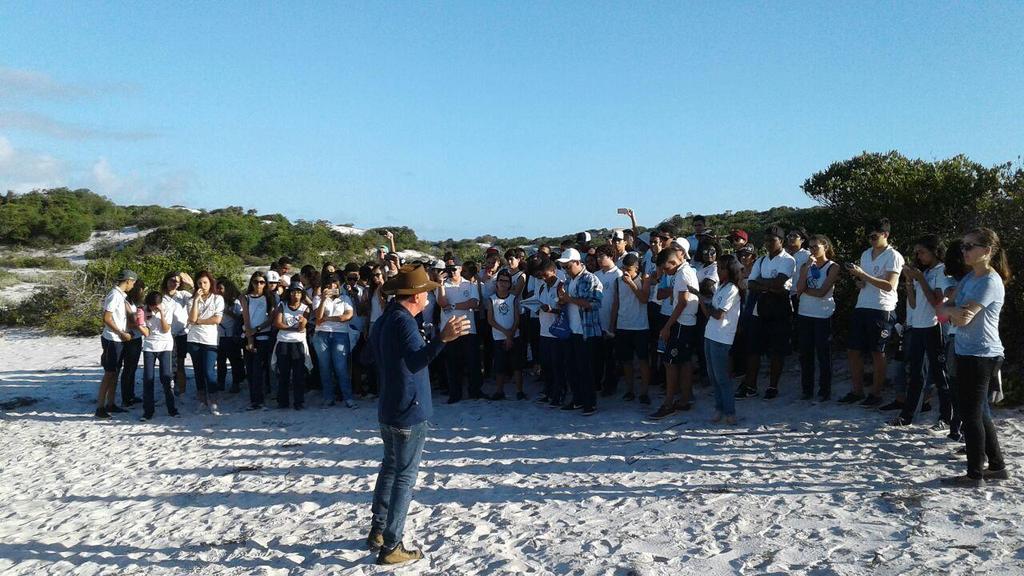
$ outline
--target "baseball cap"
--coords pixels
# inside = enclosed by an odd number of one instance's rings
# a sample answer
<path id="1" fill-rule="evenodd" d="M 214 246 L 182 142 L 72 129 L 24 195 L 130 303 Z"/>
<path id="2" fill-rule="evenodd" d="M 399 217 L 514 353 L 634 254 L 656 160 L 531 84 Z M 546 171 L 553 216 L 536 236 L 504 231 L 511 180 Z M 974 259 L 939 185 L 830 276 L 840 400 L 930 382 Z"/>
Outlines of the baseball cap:
<path id="1" fill-rule="evenodd" d="M 566 263 L 572 261 L 582 261 L 579 251 L 574 248 L 568 248 L 562 252 L 561 257 L 557 259 L 557 262 Z"/>
<path id="2" fill-rule="evenodd" d="M 736 229 L 731 232 L 728 239 L 739 238 L 749 242 L 749 237 L 748 233 L 744 230 L 740 229 Z"/>
<path id="3" fill-rule="evenodd" d="M 497 255 L 500 253 L 499 249 L 495 246 L 489 246 L 485 251 L 485 255 L 489 256 L 492 255 Z"/>
<path id="4" fill-rule="evenodd" d="M 686 238 L 682 237 L 678 237 L 672 241 L 672 244 L 680 248 L 684 253 L 688 253 L 690 249 L 689 242 Z"/>
<path id="5" fill-rule="evenodd" d="M 580 232 L 576 234 L 576 243 L 583 243 L 590 242 L 592 238 L 590 232 Z"/>
<path id="6" fill-rule="evenodd" d="M 617 229 L 612 231 L 610 238 L 612 240 L 624 240 L 625 237 L 622 229 Z"/>
<path id="7" fill-rule="evenodd" d="M 136 280 L 139 278 L 135 272 L 128 269 L 125 269 L 120 271 L 117 277 L 117 282 L 122 282 L 130 280 Z"/>
<path id="8" fill-rule="evenodd" d="M 266 279 L 268 284 L 273 283 L 280 283 L 280 276 L 278 272 L 271 270 L 266 273 Z"/>
<path id="9" fill-rule="evenodd" d="M 446 268 L 446 264 L 444 260 L 440 259 L 436 259 L 432 264 L 432 268 L 438 270 L 443 270 Z"/>

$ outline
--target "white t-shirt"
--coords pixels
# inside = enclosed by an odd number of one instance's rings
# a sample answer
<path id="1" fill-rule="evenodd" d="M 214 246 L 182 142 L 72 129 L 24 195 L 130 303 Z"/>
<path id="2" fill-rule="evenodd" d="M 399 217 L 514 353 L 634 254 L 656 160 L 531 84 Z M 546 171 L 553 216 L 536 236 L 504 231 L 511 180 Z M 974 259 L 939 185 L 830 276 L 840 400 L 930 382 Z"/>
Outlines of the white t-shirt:
<path id="1" fill-rule="evenodd" d="M 490 301 L 493 317 L 496 323 L 506 329 L 511 329 L 515 323 L 517 315 L 517 297 L 510 293 L 506 298 L 502 298 L 495 294 L 490 297 Z M 506 339 L 504 334 L 492 327 L 492 338 L 496 341 L 503 341 Z M 517 338 L 520 334 L 518 328 L 514 334 Z"/>
<path id="2" fill-rule="evenodd" d="M 324 317 L 341 316 L 354 309 L 348 295 L 343 292 L 337 297 L 328 299 L 324 304 Z M 324 332 L 349 332 L 349 321 L 341 322 L 334 320 L 316 323 L 315 331 Z M 321 296 L 316 296 L 313 300 L 312 311 L 314 315 L 319 308 L 321 300 Z"/>
<path id="3" fill-rule="evenodd" d="M 567 305 L 567 312 L 569 319 L 571 331 L 575 335 L 583 335 L 583 326 L 581 310 L 578 305 L 571 303 Z M 571 294 L 575 293 L 575 289 L 583 273 L 582 272 L 575 277 L 569 280 L 566 290 Z"/>
<path id="4" fill-rule="evenodd" d="M 683 298 L 685 293 L 689 293 L 691 288 L 694 290 L 699 290 L 699 285 L 697 273 L 688 263 L 684 263 L 677 271 L 673 283 L 673 296 L 672 300 L 674 303 Z M 697 297 L 693 295 L 692 299 L 687 300 L 684 309 L 677 319 L 677 324 L 685 326 L 695 326 L 697 323 L 697 315 L 699 308 L 699 302 Z"/>
<path id="5" fill-rule="evenodd" d="M 192 298 L 192 294 L 186 291 L 179 290 L 172 296 L 164 295 L 162 299 L 162 305 L 165 311 L 171 315 L 172 334 L 177 337 L 188 332 L 188 307 Z"/>
<path id="6" fill-rule="evenodd" d="M 162 332 L 162 321 L 159 313 L 151 313 L 147 312 L 146 322 L 146 326 L 149 330 L 149 335 L 144 339 L 143 348 L 143 352 L 165 352 L 172 351 L 174 346 L 172 331 Z"/>
<path id="7" fill-rule="evenodd" d="M 698 285 L 703 284 L 707 280 L 711 280 L 714 285 L 712 288 L 712 294 L 717 290 L 719 282 L 717 267 L 717 263 L 712 263 L 707 265 L 703 265 L 698 269 L 696 270 L 698 281 Z M 701 300 L 705 302 L 710 302 L 711 297 L 700 296 Z"/>
<path id="8" fill-rule="evenodd" d="M 453 305 L 457 305 L 470 300 L 478 299 L 478 294 L 477 285 L 462 277 L 460 282 L 456 285 L 449 279 L 444 282 L 445 295 L 449 306 Z M 458 316 L 463 318 L 467 318 L 470 322 L 469 334 L 477 334 L 475 315 L 472 310 L 459 310 L 449 311 L 446 307 L 441 314 L 441 326 L 444 327 L 452 316 Z"/>
<path id="9" fill-rule="evenodd" d="M 287 302 L 281 302 L 277 308 L 282 315 L 282 323 L 291 328 L 295 326 L 299 323 L 299 318 L 305 315 L 307 308 L 305 304 L 300 304 L 298 308 L 293 310 Z M 295 342 L 300 343 L 306 341 L 306 332 L 292 329 L 282 330 L 277 331 L 277 342 Z"/>
<path id="10" fill-rule="evenodd" d="M 250 321 L 250 328 L 255 329 L 266 321 L 268 316 L 266 297 L 264 296 L 255 297 L 246 295 L 248 309 Z M 272 328 L 268 327 L 256 334 L 255 338 L 259 340 L 264 340 L 268 338 Z"/>
<path id="11" fill-rule="evenodd" d="M 824 297 L 813 296 L 805 292 L 800 295 L 798 315 L 813 318 L 830 318 L 835 311 L 834 290 L 834 285 Z M 821 269 L 817 269 L 813 264 L 807 269 L 806 288 L 815 289 L 821 288 L 825 283 L 829 272 L 835 263 L 829 260 Z M 813 274 L 817 270 L 817 279 Z"/>
<path id="12" fill-rule="evenodd" d="M 935 326 L 938 322 L 935 310 L 924 293 L 924 289 L 918 281 L 913 281 L 916 298 L 915 306 L 911 307 L 907 302 L 907 325 L 912 328 L 929 328 Z M 932 291 L 937 289 L 944 293 L 947 288 L 955 285 L 955 281 L 945 274 L 944 264 L 939 263 L 924 272 L 925 278 Z"/>
<path id="13" fill-rule="evenodd" d="M 478 276 L 478 284 L 482 297 L 482 301 L 486 302 L 492 296 L 496 293 L 496 274 L 487 279 L 482 271 Z"/>
<path id="14" fill-rule="evenodd" d="M 599 315 L 601 325 L 604 331 L 607 333 L 611 325 L 611 315 L 613 303 L 613 296 L 616 282 L 622 275 L 621 269 L 613 267 L 610 271 L 600 270 L 594 273 L 601 283 L 603 296 L 600 306 Z"/>
<path id="15" fill-rule="evenodd" d="M 791 294 L 795 294 L 797 286 L 798 275 L 800 270 L 804 263 L 810 259 L 810 252 L 806 249 L 801 248 L 800 250 L 792 254 L 795 262 L 794 273 L 792 277 L 793 281 L 790 290 Z"/>
<path id="16" fill-rule="evenodd" d="M 186 342 L 216 346 L 218 343 L 218 325 L 205 325 L 191 324 Z M 222 317 L 225 305 L 222 296 L 215 294 L 211 294 L 204 300 L 199 300 L 197 320 L 207 320 L 218 316 Z M 191 310 L 191 301 L 189 305 L 189 310 Z"/>
<path id="17" fill-rule="evenodd" d="M 367 316 L 356 311 L 348 325 L 353 337 L 357 337 L 365 328 L 367 324 Z M 357 300 L 361 302 L 365 292 L 365 287 L 357 283 L 354 286 Z M 349 296 L 350 303 L 356 308 L 356 302 Z M 341 289 L 342 293 L 346 293 L 347 285 L 343 285 Z"/>
<path id="18" fill-rule="evenodd" d="M 903 256 L 890 245 L 876 258 L 872 258 L 872 248 L 866 249 L 862 254 L 860 261 L 860 266 L 868 275 L 882 279 L 890 273 L 900 274 L 905 263 Z M 894 311 L 898 300 L 897 290 L 884 291 L 866 281 L 864 287 L 860 290 L 855 308 L 862 308 L 889 311 Z"/>
<path id="19" fill-rule="evenodd" d="M 383 313 L 384 304 L 382 302 L 380 297 L 382 288 L 378 287 L 376 292 L 375 292 L 369 296 L 370 300 L 370 308 L 369 323 L 371 327 L 375 323 L 377 319 L 381 317 Z"/>
<path id="20" fill-rule="evenodd" d="M 120 288 L 115 286 L 105 297 L 103 303 L 103 313 L 110 312 L 112 316 L 113 323 L 121 332 L 127 332 L 127 295 Z M 119 335 L 104 323 L 104 328 L 102 334 L 102 338 L 115 342 L 120 342 L 122 341 Z"/>
<path id="21" fill-rule="evenodd" d="M 660 314 L 663 316 L 671 316 L 674 306 L 674 291 L 670 296 L 665 298 L 660 301 Z M 676 275 L 669 275 L 665 274 L 661 278 L 657 286 L 660 290 L 665 288 L 674 289 L 674 284 L 676 279 Z"/>
<path id="22" fill-rule="evenodd" d="M 558 308 L 558 300 L 557 293 L 560 282 L 557 281 L 550 286 L 541 281 L 536 293 L 536 297 L 542 305 L 546 304 L 551 308 Z M 540 333 L 541 337 L 555 338 L 550 332 L 550 328 L 559 317 L 559 313 L 539 311 L 539 317 Z"/>
<path id="23" fill-rule="evenodd" d="M 527 277 L 524 289 L 524 296 L 527 294 L 532 294 L 531 298 L 536 296 L 539 288 L 542 283 L 543 282 L 532 276 Z M 522 311 L 529 316 L 536 316 L 531 307 L 527 306 L 521 306 Z"/>
<path id="24" fill-rule="evenodd" d="M 762 256 L 752 265 L 752 269 L 748 281 L 757 280 L 771 280 L 776 278 L 780 275 L 784 276 L 788 278 L 784 286 L 789 291 L 794 281 L 794 276 L 796 272 L 794 257 L 790 255 L 783 249 L 779 254 L 772 258 L 768 256 Z M 753 311 L 753 316 L 758 316 L 758 304 L 755 304 Z"/>
<path id="25" fill-rule="evenodd" d="M 235 313 L 237 316 L 232 316 L 226 313 L 229 309 L 226 302 L 225 312 L 222 316 L 221 322 L 218 326 L 218 333 L 220 337 L 234 337 L 239 336 L 243 324 L 240 318 L 241 312 L 241 305 L 239 301 L 235 300 L 230 307 L 230 311 Z"/>
<path id="26" fill-rule="evenodd" d="M 618 294 L 618 311 L 616 319 L 616 330 L 647 330 L 649 326 L 646 308 L 633 291 L 620 277 L 611 289 L 605 292 L 602 302 L 606 300 L 614 300 L 616 290 Z M 634 284 L 642 280 L 639 274 L 634 279 Z"/>
<path id="27" fill-rule="evenodd" d="M 711 307 L 726 311 L 720 320 L 709 316 L 705 331 L 705 337 L 713 341 L 731 345 L 735 337 L 741 309 L 740 293 L 738 289 L 733 283 L 729 282 L 718 288 L 711 300 Z"/>
<path id="28" fill-rule="evenodd" d="M 656 273 L 657 269 L 655 262 L 655 258 L 652 252 L 649 250 L 644 253 L 642 271 L 645 276 L 652 276 Z M 649 303 L 661 304 L 662 300 L 657 298 L 658 283 L 653 283 L 650 288 L 651 292 L 649 296 Z"/>

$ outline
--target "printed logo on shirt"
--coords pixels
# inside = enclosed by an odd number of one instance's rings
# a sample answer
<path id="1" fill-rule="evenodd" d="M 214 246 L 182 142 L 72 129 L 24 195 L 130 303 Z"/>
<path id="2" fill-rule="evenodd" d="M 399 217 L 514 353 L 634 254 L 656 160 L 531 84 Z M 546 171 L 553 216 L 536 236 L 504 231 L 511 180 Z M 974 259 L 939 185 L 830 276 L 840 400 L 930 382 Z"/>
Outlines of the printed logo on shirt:
<path id="1" fill-rule="evenodd" d="M 509 312 L 509 308 L 506 302 L 502 302 L 498 307 L 499 312 L 503 315 L 508 313 Z"/>
<path id="2" fill-rule="evenodd" d="M 462 292 L 463 297 L 468 299 L 470 295 L 470 291 L 467 289 Z"/>

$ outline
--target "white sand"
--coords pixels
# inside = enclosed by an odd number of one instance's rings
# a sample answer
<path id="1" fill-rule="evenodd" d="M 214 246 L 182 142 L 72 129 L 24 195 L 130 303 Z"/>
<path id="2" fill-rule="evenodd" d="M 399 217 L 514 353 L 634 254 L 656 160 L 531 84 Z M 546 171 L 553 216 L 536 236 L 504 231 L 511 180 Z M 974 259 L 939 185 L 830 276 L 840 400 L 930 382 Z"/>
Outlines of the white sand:
<path id="1" fill-rule="evenodd" d="M 133 225 L 119 230 L 111 231 L 96 231 L 92 233 L 89 240 L 71 247 L 54 255 L 67 258 L 74 264 L 85 266 L 89 261 L 86 257 L 86 253 L 103 244 L 109 243 L 120 247 L 137 238 L 145 236 L 157 229 L 155 228 L 140 230 Z"/>
<path id="2" fill-rule="evenodd" d="M 710 390 L 701 388 L 695 411 L 654 424 L 642 423 L 640 406 L 616 400 L 600 402 L 598 414 L 588 419 L 524 402 L 465 401 L 454 406 L 438 403 L 407 526 L 407 541 L 424 547 L 428 559 L 394 571 L 399 574 L 699 574 L 706 576 L 733 574 L 1024 574 L 1024 538 L 1020 526 L 1024 500 L 1019 479 L 973 491 L 941 490 L 932 479 L 963 471 L 963 458 L 951 455 L 955 446 L 921 426 L 906 430 L 883 429 L 881 413 L 837 404 L 814 405 L 797 400 L 795 373 L 789 371 L 779 400 L 740 402 L 741 426 L 730 428 L 709 425 Z M 223 417 L 198 415 L 190 392 L 180 420 L 167 419 L 161 405 L 153 423 L 137 423 L 138 410 L 105 423 L 91 419 L 98 372 L 99 339 L 52 338 L 10 329 L 0 333 L 0 402 L 20 395 L 42 399 L 38 404 L 2 414 L 0 427 L 0 573 L 7 575 L 71 574 L 386 574 L 363 548 L 373 484 L 381 452 L 373 403 L 363 401 L 358 409 L 244 412 L 245 397 L 225 398 Z M 998 424 L 1010 464 L 1015 467 L 1024 444 L 1024 431 L 1018 411 L 998 410 Z M 841 373 L 836 389 L 846 392 L 846 377 Z"/>

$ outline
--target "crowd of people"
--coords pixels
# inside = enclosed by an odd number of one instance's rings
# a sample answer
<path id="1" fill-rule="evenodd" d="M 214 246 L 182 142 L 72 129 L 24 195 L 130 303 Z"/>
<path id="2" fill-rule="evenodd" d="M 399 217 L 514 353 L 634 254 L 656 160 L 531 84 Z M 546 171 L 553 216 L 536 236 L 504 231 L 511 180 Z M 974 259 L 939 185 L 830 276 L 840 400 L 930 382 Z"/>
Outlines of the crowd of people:
<path id="1" fill-rule="evenodd" d="M 837 402 L 893 411 L 889 424 L 904 427 L 930 411 L 938 415 L 932 428 L 966 444 L 968 474 L 957 481 L 970 484 L 1007 475 L 988 404 L 999 391 L 1003 351 L 997 328 L 1009 271 L 995 231 L 975 228 L 949 246 L 933 235 L 913 239 L 906 257 L 891 244 L 888 220 L 866 223 L 866 248 L 856 262 L 837 262 L 830 239 L 798 228 L 767 227 L 759 250 L 744 229 L 716 234 L 699 215 L 692 218 L 693 234 L 685 237 L 664 225 L 640 233 L 632 210 L 621 209 L 631 224 L 600 239 L 584 232 L 558 246 L 486 248 L 479 261 L 462 261 L 452 253 L 417 261 L 436 284 L 417 319 L 423 338 L 430 342 L 454 316 L 465 320 L 469 329 L 445 345 L 429 366 L 432 385 L 453 404 L 467 399 L 527 400 L 526 376 L 543 384 L 534 401 L 588 417 L 596 412 L 599 400 L 651 405 L 646 418 L 656 421 L 692 409 L 695 384 L 708 383 L 713 391 L 714 422 L 736 423 L 738 399 L 777 397 L 786 357 L 798 352 L 802 399 L 818 403 L 834 399 L 832 335 L 845 328 L 851 386 Z M 393 295 L 383 287 L 405 262 L 392 244 L 380 248 L 368 262 L 294 267 L 287 257 L 251 274 L 243 290 L 231 278 L 172 270 L 150 291 L 127 269 L 104 300 L 103 375 L 95 416 L 103 419 L 141 402 L 143 421 L 155 417 L 155 382 L 159 379 L 168 416 L 179 416 L 176 400 L 186 391 L 185 358 L 191 357 L 197 398 L 204 409 L 218 415 L 218 397 L 247 389 L 250 409 L 278 408 L 303 409 L 308 398 L 347 407 L 376 394 L 381 361 L 368 344 Z M 856 285 L 856 304 L 846 327 L 835 326 L 835 285 L 847 275 Z M 142 359 L 142 399 L 136 397 L 136 372 Z M 764 358 L 769 364 L 766 385 L 757 382 Z M 888 382 L 896 398 L 887 404 L 882 398 Z M 870 385 L 865 384 L 865 359 L 870 359 Z"/>

